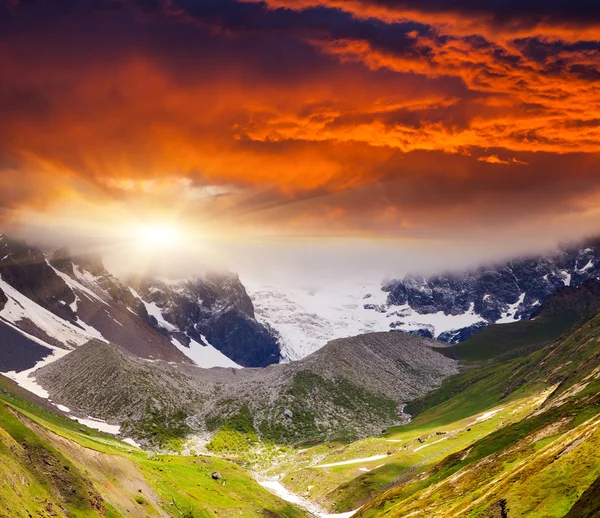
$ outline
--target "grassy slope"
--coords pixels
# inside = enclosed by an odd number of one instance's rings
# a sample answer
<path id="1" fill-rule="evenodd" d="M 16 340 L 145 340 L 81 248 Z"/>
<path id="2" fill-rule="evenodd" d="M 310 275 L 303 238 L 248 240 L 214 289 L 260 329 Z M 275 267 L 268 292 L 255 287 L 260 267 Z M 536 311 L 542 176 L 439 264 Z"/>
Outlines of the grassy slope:
<path id="1" fill-rule="evenodd" d="M 600 418 L 600 316 L 596 316 L 566 337 L 529 356 L 482 370 L 463 374 L 448 382 L 437 392 L 415 403 L 414 407 L 421 413 L 411 426 L 426 422 L 442 422 L 448 417 L 489 403 L 510 401 L 515 395 L 535 392 L 542 386 L 552 386 L 553 391 L 537 413 L 480 439 L 471 446 L 449 456 L 419 476 L 406 477 L 378 496 L 360 511 L 359 516 L 402 516 L 413 512 L 415 516 L 496 516 L 499 499 L 504 498 L 515 516 L 564 516 L 600 473 Z"/>
<path id="2" fill-rule="evenodd" d="M 87 428 L 71 420 L 45 409 L 17 395 L 10 382 L 2 378 L 0 382 L 0 496 L 0 517 L 52 516 L 94 517 L 140 516 L 230 517 L 233 509 L 238 517 L 304 517 L 306 513 L 289 505 L 262 488 L 237 465 L 222 459 L 194 456 L 149 455 L 107 435 Z M 217 470 L 221 475 L 220 480 L 213 480 L 211 474 Z"/>
<path id="3" fill-rule="evenodd" d="M 504 324 L 496 324 L 485 327 L 464 342 L 448 347 L 438 349 L 438 352 L 454 358 L 457 358 L 466 363 L 477 363 L 501 357 L 508 358 L 522 355 L 539 349 L 549 344 L 571 329 L 581 321 L 580 316 L 574 313 L 550 318 L 549 317 Z"/>
<path id="4" fill-rule="evenodd" d="M 528 506 L 545 505 L 540 491 L 526 491 L 530 484 L 553 491 L 554 504 L 546 502 L 551 507 L 544 516 L 562 516 L 599 473 L 600 459 L 596 442 L 597 432 L 581 424 L 599 413 L 597 397 L 599 389 L 600 363 L 600 317 L 595 317 L 551 345 L 523 357 L 465 372 L 446 380 L 440 389 L 409 405 L 407 410 L 417 416 L 410 424 L 391 429 L 381 436 L 348 444 L 327 444 L 306 450 L 281 469 L 287 487 L 339 512 L 357 508 L 372 499 L 361 512 L 365 516 L 376 516 L 392 507 L 391 516 L 401 516 L 409 510 L 419 516 L 429 516 L 430 506 L 436 500 L 459 503 L 460 499 L 442 484 L 458 474 L 471 481 L 464 498 L 477 498 L 474 481 L 480 480 L 482 489 L 493 477 L 482 470 L 481 463 L 496 466 L 488 473 L 512 473 L 526 458 L 528 467 L 511 484 L 515 489 L 492 492 L 484 498 L 480 509 L 470 509 L 474 516 L 496 512 L 489 506 L 506 494 L 513 509 L 528 515 L 537 516 Z M 572 460 L 557 462 L 552 456 L 542 457 L 540 451 L 553 443 L 557 448 L 581 427 L 589 432 L 566 459 Z M 441 490 L 431 494 L 424 506 L 428 511 L 415 507 L 402 507 L 432 486 Z M 383 459 L 319 469 L 319 464 L 370 457 L 384 454 Z M 486 420 L 476 420 L 489 410 L 501 410 Z M 439 516 L 463 516 L 462 512 L 450 515 L 444 508 Z M 532 476 L 533 466 L 542 474 Z M 535 411 L 538 416 L 526 418 Z M 495 456 L 502 460 L 495 463 Z"/>
<path id="5" fill-rule="evenodd" d="M 408 425 L 387 430 L 381 436 L 348 443 L 342 440 L 299 450 L 288 449 L 261 466 L 277 461 L 268 474 L 284 475 L 283 482 L 291 490 L 340 513 L 365 504 L 358 515 L 367 517 L 384 516 L 497 516 L 499 499 L 505 498 L 513 516 L 563 516 L 579 500 L 580 506 L 591 506 L 584 493 L 600 475 L 599 396 L 600 317 L 595 317 L 567 336 L 531 354 L 465 372 L 446 380 L 440 389 L 411 404 L 407 409 L 417 417 Z M 0 516 L 26 516 L 34 512 L 67 516 L 232 516 L 231 509 L 238 516 L 296 517 L 307 516 L 264 490 L 237 465 L 215 457 L 148 455 L 107 435 L 91 430 L 42 407 L 0 376 L 0 481 Z M 212 445 L 216 453 L 231 455 L 231 446 L 241 440 L 241 447 L 232 448 L 248 465 L 257 464 L 270 451 L 256 437 L 253 420 L 241 411 L 226 423 L 214 423 L 221 430 Z M 320 465 L 381 455 L 381 458 L 327 468 Z M 211 480 L 214 470 L 223 474 L 219 481 Z M 251 460 L 252 450 L 258 448 L 260 459 Z M 14 510 L 14 501 L 22 503 L 19 511 Z"/>
<path id="6" fill-rule="evenodd" d="M 342 512 L 357 508 L 386 488 L 400 477 L 421 474 L 451 454 L 461 450 L 493 432 L 518 421 L 540 406 L 545 396 L 537 394 L 512 401 L 496 408 L 498 412 L 488 418 L 482 419 L 484 413 L 474 414 L 454 421 L 446 420 L 443 425 L 433 420 L 420 422 L 389 430 L 380 437 L 367 439 L 347 444 L 329 444 L 306 450 L 283 468 L 285 475 L 283 483 L 296 493 L 303 494 L 337 512 Z M 374 456 L 384 456 L 382 458 L 351 464 L 322 468 L 318 466 L 348 460 L 369 458 Z"/>

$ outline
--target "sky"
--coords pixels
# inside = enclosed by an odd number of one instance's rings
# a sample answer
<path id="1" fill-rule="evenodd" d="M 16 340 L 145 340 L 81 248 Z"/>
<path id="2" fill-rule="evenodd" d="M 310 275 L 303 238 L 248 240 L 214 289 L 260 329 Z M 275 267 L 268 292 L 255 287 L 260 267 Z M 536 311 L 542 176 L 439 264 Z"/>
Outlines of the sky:
<path id="1" fill-rule="evenodd" d="M 339 268 L 358 271 L 373 266 L 389 271 L 454 268 L 537 250 L 598 233 L 600 190 L 600 5 L 595 1 L 431 0 L 0 0 L 0 228 L 40 242 L 101 250 L 117 269 L 141 269 L 152 254 L 184 271 L 205 262 L 238 270 L 251 264 L 257 270 L 288 266 L 332 272 Z"/>

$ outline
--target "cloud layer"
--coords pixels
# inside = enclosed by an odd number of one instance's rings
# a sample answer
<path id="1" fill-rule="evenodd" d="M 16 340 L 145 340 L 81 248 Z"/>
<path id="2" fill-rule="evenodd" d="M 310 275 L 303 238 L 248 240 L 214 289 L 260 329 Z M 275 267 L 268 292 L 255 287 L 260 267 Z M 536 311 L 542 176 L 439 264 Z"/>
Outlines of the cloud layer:
<path id="1" fill-rule="evenodd" d="M 215 222 L 218 228 L 287 234 L 416 236 L 457 235 L 523 220 L 585 213 L 595 204 L 600 186 L 600 9 L 595 2 L 529 2 L 326 0 L 94 0 L 55 2 L 4 0 L 0 7 L 0 204 L 7 219 L 27 208 L 52 213 L 58 205 L 75 200 L 101 204 L 124 204 L 150 213 L 177 204 L 186 217 Z"/>

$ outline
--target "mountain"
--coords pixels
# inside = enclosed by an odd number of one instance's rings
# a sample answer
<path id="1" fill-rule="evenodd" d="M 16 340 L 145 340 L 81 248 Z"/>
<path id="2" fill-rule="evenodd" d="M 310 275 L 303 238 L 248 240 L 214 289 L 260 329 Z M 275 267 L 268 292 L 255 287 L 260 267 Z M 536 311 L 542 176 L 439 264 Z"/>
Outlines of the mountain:
<path id="1" fill-rule="evenodd" d="M 600 247 L 595 240 L 550 255 L 515 260 L 470 271 L 424 278 L 410 275 L 401 280 L 367 282 L 363 280 L 342 284 L 279 286 L 249 283 L 246 287 L 235 274 L 208 274 L 198 278 L 175 281 L 135 277 L 119 280 L 105 270 L 100 257 L 71 256 L 68 251 L 59 250 L 49 255 L 26 243 L 0 236 L 0 336 L 5 344 L 0 353 L 0 372 L 24 371 L 52 353 L 51 360 L 93 338 L 110 341 L 143 358 L 182 362 L 191 361 L 201 366 L 238 366 L 255 367 L 304 358 L 332 340 L 364 333 L 387 331 L 405 331 L 456 344 L 473 337 L 472 341 L 494 339 L 495 326 L 481 335 L 477 332 L 492 324 L 509 325 L 524 319 L 532 321 L 532 328 L 542 327 L 538 313 L 547 298 L 558 290 L 577 287 L 587 280 L 600 277 Z M 562 333 L 567 330 L 570 319 L 553 318 L 553 326 Z"/>
<path id="2" fill-rule="evenodd" d="M 390 330 L 389 321 L 385 314 L 372 311 L 364 306 L 368 303 L 384 304 L 387 294 L 381 290 L 381 279 L 375 279 L 367 283 L 362 280 L 350 281 L 340 285 L 333 281 L 328 283 L 315 283 L 310 280 L 296 284 L 287 283 L 283 285 L 247 282 L 248 291 L 255 308 L 257 319 L 275 330 L 279 338 L 282 357 L 290 361 L 299 360 L 316 351 L 332 340 L 360 334 Z"/>
<path id="3" fill-rule="evenodd" d="M 486 361 L 501 358 L 509 358 L 522 355 L 527 352 L 532 352 L 552 342 L 598 312 L 600 308 L 600 281 L 596 279 L 589 279 L 582 282 L 578 287 L 568 286 L 560 287 L 541 304 L 535 310 L 530 320 L 520 320 L 512 323 L 488 325 L 463 342 L 439 349 L 441 353 L 467 363 Z"/>
<path id="4" fill-rule="evenodd" d="M 49 255 L 25 242 L 0 235 L 0 335 L 3 345 L 0 349 L 0 372 L 20 372 L 31 368 L 43 359 L 52 360 L 93 339 L 113 343 L 141 358 L 162 360 L 181 363 L 194 363 L 205 367 L 220 366 L 264 366 L 279 361 L 280 355 L 277 334 L 255 319 L 253 305 L 238 277 L 233 274 L 209 274 L 202 278 L 169 284 L 152 279 L 137 279 L 130 285 L 116 278 L 105 269 L 100 258 L 92 256 L 74 256 L 62 248 Z"/>
<path id="5" fill-rule="evenodd" d="M 442 388 L 413 404 L 412 410 L 425 417 L 435 415 L 439 421 L 441 413 L 460 412 L 462 406 L 477 411 L 491 406 L 497 413 L 513 403 L 545 390 L 534 407 L 520 420 L 513 422 L 504 415 L 507 422 L 500 422 L 490 433 L 432 465 L 420 475 L 412 474 L 397 481 L 360 511 L 359 516 L 441 516 L 464 515 L 488 517 L 499 516 L 500 502 L 504 501 L 510 516 L 563 516 L 578 505 L 590 507 L 589 493 L 593 492 L 592 485 L 600 474 L 600 315 L 596 315 L 573 332 L 537 352 L 480 371 L 462 374 L 448 380 Z"/>
<path id="6" fill-rule="evenodd" d="M 162 282 L 156 279 L 140 278 L 129 279 L 129 285 L 134 289 L 133 293 L 144 302 L 152 324 L 170 332 L 173 342 L 177 343 L 179 348 L 188 347 L 192 344 L 211 344 L 220 352 L 240 365 L 250 367 L 260 367 L 279 362 L 280 356 L 279 344 L 276 334 L 268 325 L 257 322 L 252 301 L 237 275 L 221 273 L 209 273 L 205 277 L 175 282 Z"/>
<path id="7" fill-rule="evenodd" d="M 427 277 L 410 274 L 403 278 L 384 281 L 380 279 L 347 279 L 344 283 L 334 280 L 327 283 L 316 283 L 309 279 L 300 279 L 282 284 L 248 282 L 247 288 L 255 308 L 257 319 L 275 330 L 279 337 L 282 357 L 286 360 L 300 359 L 317 350 L 330 340 L 363 333 L 399 330 L 419 334 L 453 344 L 463 342 L 490 324 L 507 324 L 534 318 L 544 301 L 559 289 L 567 287 L 575 288 L 588 279 L 600 279 L 600 242 L 596 239 L 549 254 L 516 259 L 503 263 L 488 265 L 468 271 L 436 275 Z"/>
<path id="8" fill-rule="evenodd" d="M 66 406 L 77 415 L 90 415 L 124 427 L 135 439 L 152 442 L 154 425 L 163 427 L 176 416 L 179 421 L 184 421 L 196 432 L 213 432 L 242 420 L 261 438 L 286 443 L 331 438 L 341 435 L 362 436 L 406 419 L 400 406 L 440 384 L 443 378 L 456 371 L 456 363 L 433 350 L 434 341 L 405 333 L 376 333 L 333 341 L 303 360 L 259 369 L 201 369 L 188 365 L 144 361 L 114 346 L 98 341 L 89 342 L 66 356 L 35 371 L 36 380 L 57 404 Z"/>
<path id="9" fill-rule="evenodd" d="M 514 322 L 534 316 L 537 308 L 558 289 L 565 286 L 577 287 L 587 279 L 596 279 L 600 277 L 600 241 L 594 238 L 577 247 L 567 248 L 551 254 L 512 260 L 502 264 L 485 266 L 467 272 L 436 275 L 428 277 L 409 275 L 402 279 L 387 281 L 382 288 L 388 295 L 384 304 L 367 304 L 368 309 L 385 314 L 389 323 L 389 328 L 420 333 L 446 342 L 457 343 L 464 340 L 486 325 Z"/>
<path id="10" fill-rule="evenodd" d="M 350 434 L 320 436 L 327 442 L 295 448 L 276 446 L 274 439 L 285 442 L 293 437 L 282 434 L 293 421 L 305 433 L 310 431 L 305 412 L 320 407 L 319 419 L 337 420 L 332 405 L 354 414 L 355 420 L 381 415 L 367 392 L 353 389 L 360 385 L 379 391 L 378 399 L 385 407 L 385 398 L 415 388 L 420 373 L 431 381 L 443 377 L 443 364 L 455 371 L 455 363 L 434 352 L 429 339 L 403 333 L 378 333 L 333 342 L 303 361 L 257 369 L 199 369 L 191 365 L 142 360 L 119 348 L 100 341 L 87 343 L 36 373 L 41 383 L 61 384 L 74 401 L 97 408 L 125 409 L 144 397 L 165 397 L 177 402 L 193 400 L 199 385 L 207 390 L 193 403 L 226 411 L 203 418 L 213 430 L 213 439 L 182 444 L 182 437 L 194 431 L 195 421 L 178 413 L 143 407 L 140 419 L 124 420 L 120 432 L 163 439 L 162 445 L 180 453 L 147 452 L 65 417 L 69 410 L 36 397 L 0 375 L 0 474 L 5 482 L 0 489 L 0 513 L 9 516 L 190 516 L 228 517 L 233 509 L 242 516 L 295 518 L 315 516 L 374 518 L 412 516 L 418 518 L 468 516 L 475 518 L 524 517 L 573 518 L 597 516 L 600 469 L 600 315 L 596 314 L 572 331 L 542 349 L 448 376 L 438 388 L 411 402 L 405 409 L 413 414 L 412 421 L 355 441 Z M 283 393 L 285 407 L 276 403 L 282 393 L 273 393 L 279 426 L 260 426 L 253 403 L 231 405 L 232 386 L 222 380 L 222 373 L 230 374 L 241 394 L 257 392 L 256 374 L 267 375 L 269 387 L 299 376 Z M 255 396 L 265 410 L 271 405 L 266 393 Z M 404 371 L 403 387 L 392 382 Z M 269 491 L 275 492 L 293 503 L 286 503 Z M 197 371 L 205 377 L 193 383 Z M 354 401 L 355 408 L 343 406 Z"/>

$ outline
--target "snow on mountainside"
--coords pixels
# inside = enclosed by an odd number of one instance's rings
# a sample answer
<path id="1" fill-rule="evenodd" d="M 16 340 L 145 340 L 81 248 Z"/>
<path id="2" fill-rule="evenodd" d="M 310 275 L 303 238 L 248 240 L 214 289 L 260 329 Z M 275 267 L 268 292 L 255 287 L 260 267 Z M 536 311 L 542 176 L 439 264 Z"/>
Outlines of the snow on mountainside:
<path id="1" fill-rule="evenodd" d="M 239 365 L 250 367 L 260 367 L 280 362 L 279 342 L 270 328 L 256 320 L 254 306 L 238 276 L 233 274 L 219 273 L 210 273 L 201 278 L 188 279 L 176 282 L 145 278 L 128 280 L 135 295 L 143 300 L 151 321 L 172 335 L 172 341 L 178 348 L 182 347 L 215 349 Z M 221 362 L 221 366 L 237 366 L 232 362 Z"/>
<path id="2" fill-rule="evenodd" d="M 513 260 L 503 264 L 481 267 L 471 271 L 426 277 L 408 275 L 402 279 L 384 282 L 383 286 L 376 282 L 349 282 L 344 285 L 323 285 L 318 288 L 255 283 L 247 284 L 259 320 L 269 324 L 279 333 L 283 358 L 287 360 L 299 359 L 320 348 L 331 339 L 374 331 L 407 331 L 451 343 L 463 341 L 483 327 L 492 323 L 507 323 L 530 318 L 541 303 L 559 288 L 566 285 L 578 286 L 587 279 L 600 277 L 600 242 L 594 239 L 582 246 L 565 249 L 550 255 Z"/>
<path id="3" fill-rule="evenodd" d="M 246 282 L 256 313 L 257 319 L 273 327 L 279 334 L 282 358 L 291 361 L 303 358 L 314 352 L 331 340 L 371 332 L 389 330 L 387 319 L 383 315 L 364 309 L 365 296 L 370 293 L 373 298 L 377 297 L 380 303 L 384 303 L 386 294 L 381 291 L 380 283 L 359 284 L 350 288 L 325 286 L 318 289 L 308 288 L 254 284 Z"/>
<path id="4" fill-rule="evenodd" d="M 450 329 L 435 325 L 424 325 L 418 330 L 421 334 L 452 343 L 463 341 L 485 325 L 493 323 L 507 323 L 530 318 L 541 304 L 561 286 L 577 287 L 585 280 L 600 277 L 600 240 L 588 241 L 584 246 L 567 248 L 550 255 L 517 259 L 504 264 L 482 267 L 468 272 L 433 276 L 429 277 L 407 276 L 403 279 L 387 282 L 383 288 L 388 294 L 385 304 L 378 306 L 369 306 L 371 310 L 384 312 L 391 318 L 390 327 L 397 329 L 415 331 L 412 321 L 424 321 L 435 315 L 455 317 L 456 327 Z"/>
<path id="5" fill-rule="evenodd" d="M 298 360 L 314 352 L 331 340 L 365 333 L 398 330 L 416 332 L 425 329 L 431 330 L 436 329 L 440 333 L 475 324 L 480 321 L 480 317 L 471 311 L 460 315 L 447 315 L 442 312 L 430 314 L 420 314 L 409 307 L 396 307 L 387 311 L 387 293 L 382 290 L 381 283 L 373 282 L 342 286 L 324 286 L 320 288 L 285 287 L 270 285 L 247 285 L 255 307 L 257 318 L 273 327 L 279 335 L 281 344 L 281 353 L 284 360 L 291 361 Z M 402 326 L 396 326 L 399 314 L 403 315 L 404 322 Z"/>
<path id="6" fill-rule="evenodd" d="M 48 255 L 22 241 L 12 239 L 0 234 L 0 371 L 15 374 L 29 371 L 41 362 L 52 360 L 94 339 L 115 344 L 139 357 L 150 360 L 160 359 L 180 363 L 193 363 L 203 368 L 220 367 L 260 366 L 279 362 L 279 345 L 271 330 L 255 321 L 252 303 L 237 276 L 230 274 L 208 275 L 204 278 L 169 284 L 145 279 L 139 293 L 107 271 L 99 258 L 90 256 L 72 256 L 62 249 Z M 173 306 L 165 307 L 164 301 L 174 302 Z"/>
<path id="7" fill-rule="evenodd" d="M 203 367 L 262 367 L 275 363 L 303 358 L 334 339 L 377 331 L 408 331 L 452 343 L 463 341 L 485 325 L 530 318 L 547 297 L 564 285 L 578 286 L 586 279 L 600 277 L 600 241 L 591 241 L 583 247 L 566 249 L 551 255 L 515 260 L 466 272 L 425 277 L 411 276 L 381 284 L 378 279 L 314 286 L 250 283 L 248 291 L 236 274 L 208 274 L 200 278 L 171 281 L 143 278 L 120 280 L 110 274 L 97 257 L 72 256 L 63 249 L 46 256 L 39 249 L 0 234 L 0 372 L 23 372 L 49 356 L 72 350 L 92 339 L 113 343 L 141 358 L 193 364 Z"/>

